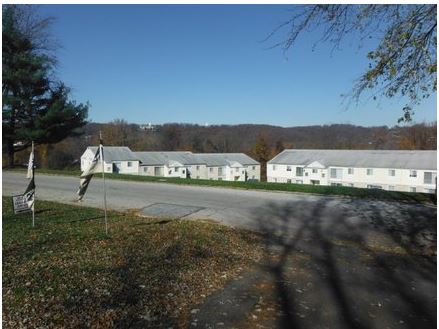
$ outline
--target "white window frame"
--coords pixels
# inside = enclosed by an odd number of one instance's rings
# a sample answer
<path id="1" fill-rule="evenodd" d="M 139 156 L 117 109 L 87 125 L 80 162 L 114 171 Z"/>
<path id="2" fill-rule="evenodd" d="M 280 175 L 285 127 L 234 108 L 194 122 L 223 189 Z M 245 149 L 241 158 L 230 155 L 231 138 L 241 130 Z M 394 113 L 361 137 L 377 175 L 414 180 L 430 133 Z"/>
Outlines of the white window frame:
<path id="1" fill-rule="evenodd" d="M 130 161 L 127 162 L 127 167 L 132 167 L 132 162 Z"/>
<path id="2" fill-rule="evenodd" d="M 287 171 L 291 172 L 292 170 L 291 166 L 288 165 L 286 168 L 286 172 Z"/>
<path id="3" fill-rule="evenodd" d="M 373 176 L 373 168 L 367 168 L 366 171 L 367 169 L 366 174 L 368 176 Z"/>
<path id="4" fill-rule="evenodd" d="M 416 178 L 417 176 L 417 170 L 410 170 L 410 176 L 408 177 L 411 177 Z"/>
<path id="5" fill-rule="evenodd" d="M 395 177 L 396 173 L 396 170 L 394 169 L 389 169 L 388 174 L 390 175 L 388 176 Z"/>
<path id="6" fill-rule="evenodd" d="M 348 168 L 348 175 L 354 175 L 354 168 Z"/>

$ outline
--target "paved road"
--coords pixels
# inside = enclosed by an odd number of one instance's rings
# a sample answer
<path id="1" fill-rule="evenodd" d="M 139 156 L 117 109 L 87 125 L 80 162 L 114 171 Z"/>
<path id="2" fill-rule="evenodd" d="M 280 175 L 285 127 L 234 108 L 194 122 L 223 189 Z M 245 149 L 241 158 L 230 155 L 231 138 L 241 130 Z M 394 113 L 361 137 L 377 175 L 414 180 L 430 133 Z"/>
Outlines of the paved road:
<path id="1" fill-rule="evenodd" d="M 344 230 L 354 226 L 359 229 L 362 225 L 372 229 L 385 220 L 386 225 L 401 231 L 407 229 L 425 232 L 425 226 L 430 226 L 436 223 L 436 207 L 423 205 L 412 205 L 399 203 L 301 194 L 193 186 L 187 186 L 157 183 L 133 182 L 113 180 L 107 180 L 107 201 L 109 208 L 118 210 L 137 209 L 146 215 L 196 219 L 209 219 L 218 221 L 228 225 L 263 230 L 267 230 L 267 223 L 277 223 L 272 229 L 283 234 L 290 230 L 295 231 L 310 219 L 318 218 L 323 228 L 329 228 L 333 231 L 337 231 L 337 226 Z M 76 194 L 79 178 L 62 176 L 36 175 L 37 198 L 75 204 Z M 27 184 L 26 176 L 21 173 L 3 172 L 3 195 L 22 194 Z M 87 206 L 102 207 L 102 179 L 95 177 L 92 181 L 82 204 Z M 406 222 L 410 223 L 407 228 Z"/>

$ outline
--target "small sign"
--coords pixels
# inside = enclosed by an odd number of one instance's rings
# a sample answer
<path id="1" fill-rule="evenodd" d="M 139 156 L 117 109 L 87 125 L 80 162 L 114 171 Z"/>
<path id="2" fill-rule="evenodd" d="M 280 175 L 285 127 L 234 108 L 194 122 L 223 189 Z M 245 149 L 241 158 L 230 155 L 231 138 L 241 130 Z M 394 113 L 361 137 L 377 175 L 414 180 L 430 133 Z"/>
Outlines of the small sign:
<path id="1" fill-rule="evenodd" d="M 22 194 L 24 195 L 17 195 L 12 197 L 14 213 L 17 214 L 28 212 L 32 211 L 32 209 L 33 208 L 29 207 L 28 200 L 28 195 L 26 194 Z"/>

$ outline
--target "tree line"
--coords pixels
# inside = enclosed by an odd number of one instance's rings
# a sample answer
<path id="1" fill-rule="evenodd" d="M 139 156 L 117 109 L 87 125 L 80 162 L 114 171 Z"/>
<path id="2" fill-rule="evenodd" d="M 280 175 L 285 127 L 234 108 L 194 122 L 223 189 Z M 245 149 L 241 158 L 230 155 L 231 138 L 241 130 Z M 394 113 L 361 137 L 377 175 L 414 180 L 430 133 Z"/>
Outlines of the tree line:
<path id="1" fill-rule="evenodd" d="M 287 128 L 267 125 L 222 125 L 204 126 L 193 124 L 185 124 L 171 123 L 157 126 L 155 130 L 144 130 L 137 124 L 131 124 L 121 119 L 104 124 L 96 123 L 90 123 L 79 129 L 80 135 L 72 136 L 53 144 L 42 144 L 37 147 L 38 156 L 37 160 L 38 166 L 57 169 L 68 168 L 79 168 L 80 157 L 88 145 L 98 145 L 99 130 L 102 134 L 105 146 L 127 146 L 134 151 L 190 151 L 200 153 L 209 153 L 240 152 L 245 153 L 259 161 L 263 164 L 286 148 L 309 149 L 360 149 L 433 150 L 437 148 L 436 122 L 390 127 L 385 126 L 367 127 L 343 124 L 291 127 Z M 27 160 L 27 151 L 17 153 L 16 159 L 18 164 L 24 164 Z"/>

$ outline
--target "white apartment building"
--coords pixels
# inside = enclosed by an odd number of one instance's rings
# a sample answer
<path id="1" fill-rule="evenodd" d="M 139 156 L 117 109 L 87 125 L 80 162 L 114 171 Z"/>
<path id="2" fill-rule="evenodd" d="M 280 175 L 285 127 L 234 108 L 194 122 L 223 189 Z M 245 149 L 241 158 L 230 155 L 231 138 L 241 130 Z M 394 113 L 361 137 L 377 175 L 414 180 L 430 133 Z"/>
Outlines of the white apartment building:
<path id="1" fill-rule="evenodd" d="M 435 193 L 437 182 L 437 151 L 377 150 L 311 150 L 289 149 L 282 152 L 267 163 L 267 182 L 341 186 L 364 188 L 371 188 L 410 192 Z"/>
<path id="2" fill-rule="evenodd" d="M 128 147 L 104 146 L 105 172 L 110 173 L 129 174 L 164 177 L 176 177 L 181 178 L 223 180 L 234 181 L 260 180 L 260 164 L 248 156 L 242 153 L 225 153 L 195 154 L 186 151 L 166 152 L 132 152 Z M 81 157 L 81 170 L 84 171 L 90 164 L 98 147 L 88 147 Z"/>
<path id="3" fill-rule="evenodd" d="M 136 174 L 139 172 L 140 161 L 136 155 L 127 147 L 111 146 L 105 146 L 104 149 L 104 169 L 106 173 Z M 86 151 L 82 154 L 81 159 L 81 171 L 86 170 L 90 165 L 92 161 L 97 150 L 97 146 L 90 146 L 92 147 L 87 147 Z M 99 163 L 99 168 L 103 164 Z"/>
<path id="4" fill-rule="evenodd" d="M 176 151 L 171 151 L 167 152 L 132 152 L 140 159 L 139 175 L 167 177 L 192 178 L 204 178 L 206 175 L 206 165 L 199 161 L 191 152 L 183 151 L 182 152 Z"/>
<path id="5" fill-rule="evenodd" d="M 260 181 L 260 163 L 243 153 L 200 153 L 195 155 L 198 160 L 206 165 L 206 175 L 203 179 L 216 180 L 239 181 Z"/>

